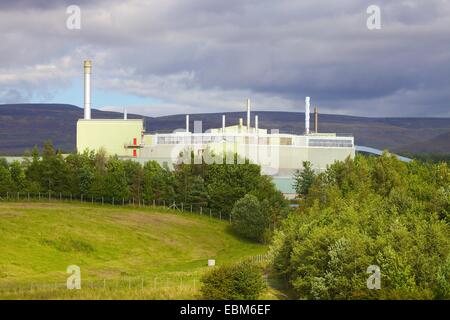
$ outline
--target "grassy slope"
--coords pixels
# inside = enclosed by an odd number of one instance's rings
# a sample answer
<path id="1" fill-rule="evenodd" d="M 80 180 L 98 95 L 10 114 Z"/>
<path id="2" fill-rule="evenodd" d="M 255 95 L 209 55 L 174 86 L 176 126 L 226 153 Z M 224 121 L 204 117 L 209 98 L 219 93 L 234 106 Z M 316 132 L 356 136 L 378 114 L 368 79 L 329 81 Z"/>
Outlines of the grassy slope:
<path id="1" fill-rule="evenodd" d="M 67 278 L 66 269 L 68 265 L 75 264 L 81 267 L 82 281 L 107 279 L 107 283 L 126 278 L 138 278 L 153 279 L 198 278 L 206 269 L 207 259 L 216 259 L 217 264 L 221 264 L 236 261 L 244 257 L 263 253 L 268 249 L 264 246 L 251 243 L 237 238 L 229 232 L 227 222 L 193 214 L 182 214 L 160 208 L 152 209 L 125 208 L 85 204 L 51 203 L 0 203 L 0 287 L 23 285 L 31 283 L 57 283 L 63 287 Z M 196 290 L 177 294 L 173 290 L 168 294 L 153 292 L 131 296 L 139 298 L 193 298 Z M 98 294 L 85 292 L 80 298 L 130 297 L 130 292 Z M 48 293 L 40 298 L 66 298 L 68 289 L 63 293 Z M 27 293 L 22 297 L 35 297 Z M 3 297 L 15 297 L 4 293 Z"/>

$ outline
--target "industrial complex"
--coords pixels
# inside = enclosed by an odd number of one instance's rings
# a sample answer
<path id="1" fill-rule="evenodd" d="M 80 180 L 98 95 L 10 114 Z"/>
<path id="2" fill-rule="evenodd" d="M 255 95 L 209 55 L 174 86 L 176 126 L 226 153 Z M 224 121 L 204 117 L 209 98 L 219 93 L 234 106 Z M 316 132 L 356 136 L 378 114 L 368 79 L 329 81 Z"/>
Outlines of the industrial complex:
<path id="1" fill-rule="evenodd" d="M 262 166 L 263 173 L 273 176 L 275 182 L 286 196 L 293 192 L 291 184 L 292 175 L 297 169 L 301 169 L 303 161 L 309 161 L 315 170 L 322 171 L 329 165 L 338 160 L 343 160 L 348 157 L 354 157 L 355 153 L 354 136 L 344 136 L 333 133 L 319 133 L 318 126 L 318 110 L 314 109 L 314 130 L 310 130 L 310 97 L 305 98 L 305 133 L 301 135 L 279 133 L 276 129 L 267 130 L 259 127 L 258 114 L 252 119 L 250 99 L 247 100 L 247 112 L 246 123 L 240 118 L 239 123 L 227 125 L 225 115 L 222 116 L 222 127 L 208 130 L 203 132 L 201 122 L 193 120 L 193 130 L 189 129 L 191 122 L 187 114 L 185 128 L 177 130 L 172 133 L 147 133 L 143 119 L 128 119 L 125 110 L 123 119 L 91 119 L 91 74 L 92 66 L 91 61 L 84 61 L 84 118 L 77 121 L 77 152 L 103 149 L 109 154 L 124 158 L 131 158 L 141 162 L 146 162 L 152 160 L 170 168 L 176 163 L 201 160 L 213 162 L 227 161 L 232 158 L 223 156 L 237 153 L 241 159 L 247 159 Z"/>

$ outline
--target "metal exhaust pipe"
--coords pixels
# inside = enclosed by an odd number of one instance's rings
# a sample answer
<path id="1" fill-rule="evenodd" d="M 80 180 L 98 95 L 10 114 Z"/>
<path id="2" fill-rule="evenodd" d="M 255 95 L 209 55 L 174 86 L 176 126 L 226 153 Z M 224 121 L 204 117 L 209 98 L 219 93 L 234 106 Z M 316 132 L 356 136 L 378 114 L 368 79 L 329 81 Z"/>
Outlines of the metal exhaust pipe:
<path id="1" fill-rule="evenodd" d="M 84 63 L 84 119 L 86 120 L 90 120 L 91 118 L 91 84 L 90 86 L 91 80 L 91 76 L 92 62 L 89 60 L 85 60 Z"/>
<path id="2" fill-rule="evenodd" d="M 310 97 L 306 97 L 305 100 L 305 134 L 309 134 L 310 128 Z"/>

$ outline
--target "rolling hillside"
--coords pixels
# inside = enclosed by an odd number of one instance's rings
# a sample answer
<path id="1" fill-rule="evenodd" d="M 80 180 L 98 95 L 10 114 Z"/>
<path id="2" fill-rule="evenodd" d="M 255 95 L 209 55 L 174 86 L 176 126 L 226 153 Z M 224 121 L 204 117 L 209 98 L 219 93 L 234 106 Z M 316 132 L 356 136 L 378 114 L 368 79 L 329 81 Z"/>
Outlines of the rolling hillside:
<path id="1" fill-rule="evenodd" d="M 352 133 L 355 137 L 356 144 L 382 149 L 388 149 L 395 152 L 427 152 L 450 153 L 450 140 L 444 137 L 450 133 L 450 118 L 373 118 L 320 114 L 319 119 L 319 131 L 325 132 Z M 83 117 L 83 110 L 73 105 L 53 104 L 18 104 L 14 105 L 0 105 L 0 155 L 22 155 L 25 149 L 30 149 L 35 145 L 41 145 L 46 140 L 52 140 L 56 146 L 65 152 L 75 151 L 76 120 Z M 302 133 L 304 129 L 304 113 L 282 112 L 260 112 L 253 112 L 259 115 L 260 127 L 271 129 L 278 129 L 282 132 L 291 133 Z M 185 123 L 184 115 L 178 115 L 158 117 L 146 117 L 138 115 L 129 114 L 129 118 L 144 118 L 147 132 L 168 132 L 184 127 Z M 191 114 L 191 121 L 199 120 L 203 121 L 203 130 L 221 126 L 221 113 Z M 93 110 L 92 118 L 122 118 L 122 113 Z M 245 118 L 244 112 L 227 113 L 227 124 L 237 123 L 240 117 Z M 435 144 L 433 139 L 438 139 L 439 143 Z"/>
<path id="2" fill-rule="evenodd" d="M 207 259 L 216 259 L 218 265 L 237 261 L 249 256 L 266 253 L 267 247 L 238 239 L 228 231 L 228 222 L 188 213 L 183 214 L 162 208 L 140 208 L 103 206 L 90 204 L 54 202 L 46 203 L 5 203 L 0 202 L 0 298 L 59 298 L 147 298 L 168 299 L 195 298 L 198 292 L 200 275 L 207 269 Z M 65 288 L 67 276 L 66 270 L 69 265 L 78 265 L 81 270 L 83 290 L 70 291 Z"/>
<path id="3" fill-rule="evenodd" d="M 412 149 L 419 153 L 434 153 L 438 154 L 443 152 L 441 151 L 446 149 L 449 154 L 450 152 L 449 146 L 450 142 L 450 131 L 445 133 L 444 133 L 426 140 L 421 140 L 411 145 L 403 147 L 402 151 L 407 152 Z"/>

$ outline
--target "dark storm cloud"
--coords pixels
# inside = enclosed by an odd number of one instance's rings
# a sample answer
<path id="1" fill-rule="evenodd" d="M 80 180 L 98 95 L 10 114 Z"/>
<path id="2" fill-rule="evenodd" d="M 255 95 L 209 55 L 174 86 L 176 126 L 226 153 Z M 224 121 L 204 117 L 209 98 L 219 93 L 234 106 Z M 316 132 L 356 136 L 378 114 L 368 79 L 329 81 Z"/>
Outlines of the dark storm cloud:
<path id="1" fill-rule="evenodd" d="M 276 107 L 292 111 L 302 107 L 305 95 L 310 95 L 325 111 L 367 115 L 424 115 L 449 116 L 450 58 L 450 2 L 445 0 L 377 1 L 382 13 L 382 30 L 371 31 L 366 28 L 367 8 L 373 2 L 359 0 L 327 1 L 307 0 L 297 1 L 287 0 L 213 1 L 209 0 L 173 1 L 154 0 L 148 1 L 131 0 L 127 1 L 92 2 L 68 1 L 63 5 L 79 4 L 83 12 L 82 29 L 75 32 L 64 29 L 65 12 L 56 8 L 61 1 L 31 1 L 37 14 L 28 21 L 20 9 L 26 1 L 9 6 L 10 14 L 22 18 L 21 23 L 16 18 L 0 24 L 2 28 L 10 27 L 0 40 L 10 45 L 0 49 L 0 57 L 6 61 L 6 65 L 20 69 L 20 65 L 50 64 L 72 76 L 78 72 L 81 60 L 87 56 L 93 59 L 98 84 L 102 88 L 166 101 L 168 106 L 200 111 L 213 111 L 238 107 L 237 102 L 251 95 L 257 102 L 257 107 L 269 109 Z M 56 71 L 50 81 L 65 77 Z"/>
<path id="2" fill-rule="evenodd" d="M 84 0 L 0 0 L 0 9 L 3 10 L 8 10 L 8 11 L 20 9 L 34 9 L 43 10 L 52 8 L 65 6 L 66 7 L 70 5 L 87 5 L 96 1 Z M 97 1 L 98 3 L 103 1 Z"/>

